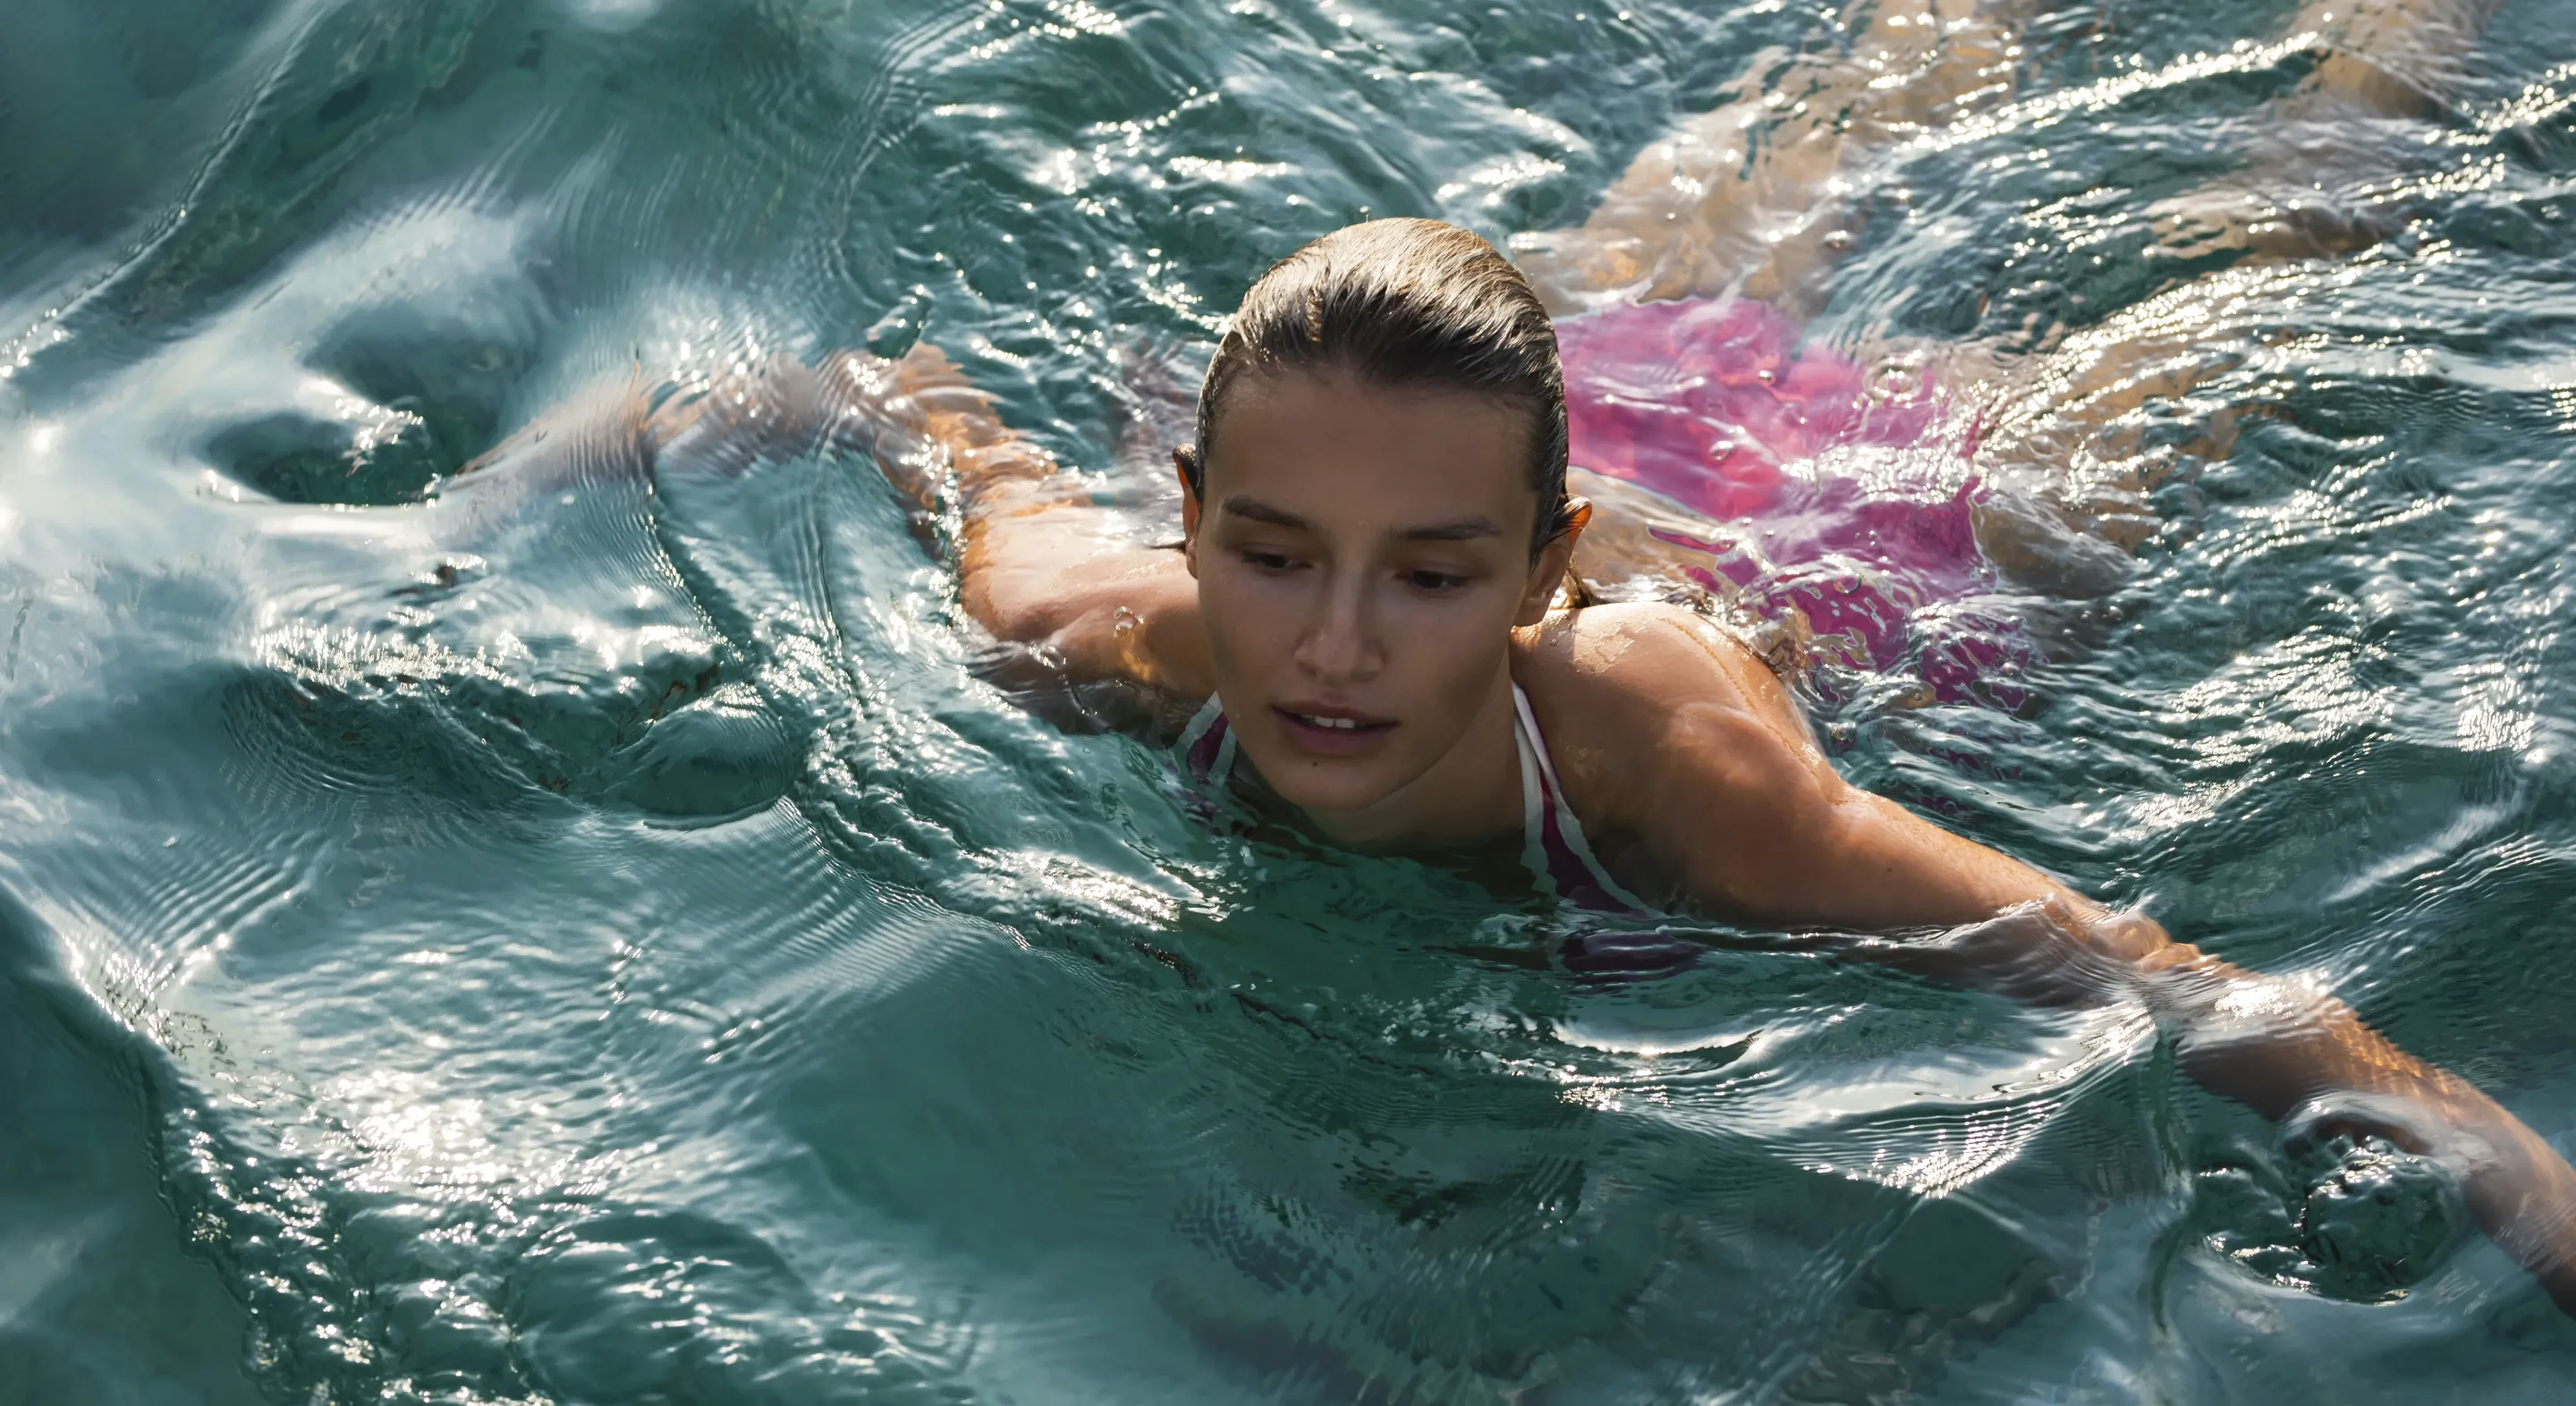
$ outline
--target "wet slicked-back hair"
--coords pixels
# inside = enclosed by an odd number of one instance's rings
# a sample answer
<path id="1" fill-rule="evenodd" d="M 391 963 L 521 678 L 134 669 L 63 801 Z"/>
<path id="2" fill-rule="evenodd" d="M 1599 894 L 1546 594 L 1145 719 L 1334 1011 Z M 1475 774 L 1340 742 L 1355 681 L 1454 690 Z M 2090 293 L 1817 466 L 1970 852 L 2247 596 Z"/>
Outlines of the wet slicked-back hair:
<path id="1" fill-rule="evenodd" d="M 1315 240 L 1276 264 L 1248 290 L 1209 366 L 1197 405 L 1196 444 L 1178 452 L 1192 495 L 1204 491 L 1204 461 L 1228 395 L 1247 374 L 1341 372 L 1375 387 L 1457 391 L 1480 395 L 1526 415 L 1527 477 L 1540 502 L 1533 553 L 1567 526 L 1568 429 L 1563 378 L 1551 318 L 1520 271 L 1483 239 L 1461 228 L 1426 219 L 1383 219 L 1343 228 Z"/>

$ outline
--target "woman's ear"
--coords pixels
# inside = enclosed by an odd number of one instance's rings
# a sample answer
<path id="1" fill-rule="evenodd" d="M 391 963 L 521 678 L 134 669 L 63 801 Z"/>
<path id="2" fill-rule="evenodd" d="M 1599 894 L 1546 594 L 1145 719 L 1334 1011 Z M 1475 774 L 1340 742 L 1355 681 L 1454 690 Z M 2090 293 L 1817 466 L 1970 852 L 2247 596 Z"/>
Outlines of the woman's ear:
<path id="1" fill-rule="evenodd" d="M 1203 473 L 1195 446 L 1185 446 L 1174 451 L 1175 470 L 1182 492 L 1182 508 L 1183 550 L 1186 567 L 1194 578 L 1197 573 L 1197 539 L 1202 510 L 1200 491 Z"/>
<path id="2" fill-rule="evenodd" d="M 1535 558 L 1514 622 L 1517 627 L 1541 623 L 1555 600 L 1560 585 L 1567 577 L 1575 547 L 1594 510 L 1586 498 L 1569 497 L 1559 515 L 1561 530 L 1542 547 Z"/>

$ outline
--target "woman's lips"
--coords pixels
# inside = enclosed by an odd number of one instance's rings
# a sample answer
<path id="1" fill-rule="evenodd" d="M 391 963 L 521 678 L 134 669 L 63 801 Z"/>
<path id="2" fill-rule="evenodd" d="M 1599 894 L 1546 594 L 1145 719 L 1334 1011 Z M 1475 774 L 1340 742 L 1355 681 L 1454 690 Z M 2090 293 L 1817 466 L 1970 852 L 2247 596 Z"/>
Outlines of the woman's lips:
<path id="1" fill-rule="evenodd" d="M 1329 706 L 1274 705 L 1272 710 L 1283 735 L 1300 750 L 1322 756 L 1350 756 L 1372 748 L 1392 730 L 1396 722 Z"/>

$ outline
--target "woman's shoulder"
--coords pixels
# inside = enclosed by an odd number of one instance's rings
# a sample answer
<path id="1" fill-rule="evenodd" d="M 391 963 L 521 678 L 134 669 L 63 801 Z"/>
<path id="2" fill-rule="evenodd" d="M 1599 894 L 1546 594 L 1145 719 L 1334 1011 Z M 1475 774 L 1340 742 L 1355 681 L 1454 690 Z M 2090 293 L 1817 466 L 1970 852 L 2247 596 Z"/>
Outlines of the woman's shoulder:
<path id="1" fill-rule="evenodd" d="M 1721 693 L 1755 675 L 1771 681 L 1769 668 L 1740 642 L 1702 614 L 1681 605 L 1655 602 L 1598 605 L 1553 613 L 1539 625 L 1518 632 L 1514 675 L 1536 702 L 1542 692 L 1578 702 L 1604 704 L 1669 702 L 1672 689 L 1683 689 L 1691 699 L 1708 699 L 1710 686 L 1719 684 Z"/>
<path id="2" fill-rule="evenodd" d="M 1727 785 L 1731 778 L 1755 785 L 1803 762 L 1814 743 L 1786 690 L 1763 661 L 1714 622 L 1685 607 L 1654 602 L 1597 606 L 1562 612 L 1520 633 L 1514 669 L 1579 812 L 1596 813 L 1631 826 L 1647 818 L 1627 813 L 1636 801 L 1681 770 L 1706 771 L 1705 785 Z"/>

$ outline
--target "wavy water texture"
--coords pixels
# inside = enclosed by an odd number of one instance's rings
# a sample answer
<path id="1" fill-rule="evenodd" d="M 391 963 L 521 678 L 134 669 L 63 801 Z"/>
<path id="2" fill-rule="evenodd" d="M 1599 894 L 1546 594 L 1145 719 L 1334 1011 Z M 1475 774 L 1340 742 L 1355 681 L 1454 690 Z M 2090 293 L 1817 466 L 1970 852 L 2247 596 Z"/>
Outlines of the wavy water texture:
<path id="1" fill-rule="evenodd" d="M 591 1402 L 2558 1402 L 2576 1375 L 2576 1330 L 2467 1221 L 2443 1173 L 2394 1149 L 2279 1130 L 2193 1089 L 2142 1012 L 2038 1013 L 1746 929 L 1610 932 L 1495 896 L 1472 872 L 1209 827 L 1144 744 L 1053 726 L 998 689 L 939 569 L 863 451 L 791 424 L 649 457 L 635 429 L 654 406 L 842 347 L 947 349 L 1023 429 L 1158 525 L 1174 400 L 1243 283 L 1303 239 L 1361 215 L 1435 213 L 1552 260 L 1637 152 L 1660 142 L 1670 181 L 1620 209 L 1697 209 L 1726 234 L 1652 266 L 1675 279 L 1720 247 L 1773 251 L 1710 299 L 1776 287 L 1763 327 L 1829 366 L 1933 366 L 1991 501 L 1975 608 L 2025 642 L 2013 703 L 1923 696 L 1921 659 L 1820 665 L 1804 697 L 1848 774 L 2242 962 L 2337 992 L 2406 1047 L 2466 1074 L 2563 1147 L 2576 1120 L 2576 970 L 2558 959 L 2576 880 L 2567 554 L 2576 455 L 2576 11 L 2564 0 L 2433 6 L 2441 43 L 2350 66 L 2376 20 L 2204 3 L 1909 5 L 1432 5 L 1419 0 L 474 0 L 29 0 L 0 41 L 0 878 L 0 1401 Z M 1756 201 L 1725 207 L 1725 154 L 1781 157 Z M 1774 466 L 1839 502 L 1831 457 Z"/>

